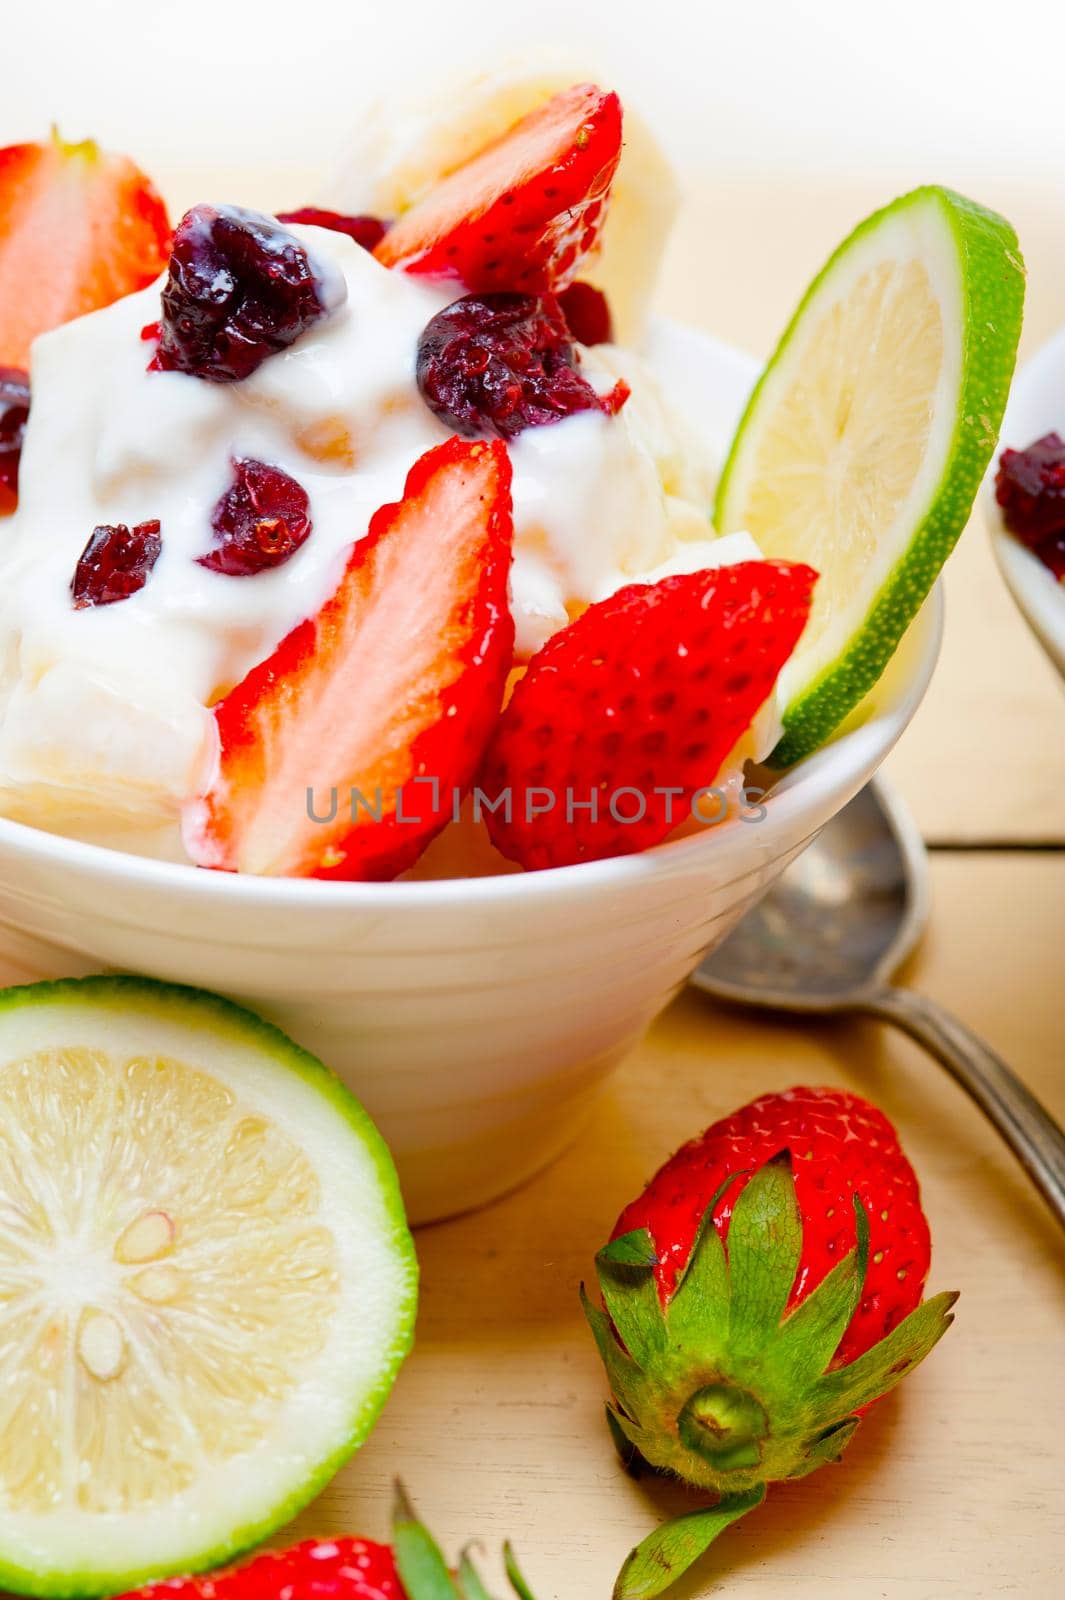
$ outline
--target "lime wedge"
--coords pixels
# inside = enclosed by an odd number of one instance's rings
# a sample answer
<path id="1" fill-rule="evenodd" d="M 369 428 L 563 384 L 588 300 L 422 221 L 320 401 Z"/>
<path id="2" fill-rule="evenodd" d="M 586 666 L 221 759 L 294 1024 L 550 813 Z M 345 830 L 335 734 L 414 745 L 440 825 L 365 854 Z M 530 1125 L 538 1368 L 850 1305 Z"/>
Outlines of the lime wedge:
<path id="1" fill-rule="evenodd" d="M 0 1588 L 55 1597 L 124 1591 L 154 1576 L 213 1567 L 276 1529 L 313 1495 L 368 1434 L 411 1341 L 416 1293 L 414 1252 L 389 1154 L 363 1110 L 317 1060 L 240 1008 L 206 994 L 130 978 L 100 978 L 11 989 L 0 995 Z"/>
<path id="2" fill-rule="evenodd" d="M 747 405 L 720 481 L 714 517 L 720 534 L 747 529 L 767 557 L 806 561 L 821 573 L 809 624 L 780 680 L 784 731 L 770 764 L 788 766 L 820 746 L 877 681 L 963 528 L 995 445 L 1013 370 L 1023 308 L 1024 270 L 1014 231 L 1003 218 L 944 188 L 924 187 L 904 196 L 866 220 L 842 243 L 809 288 Z"/>

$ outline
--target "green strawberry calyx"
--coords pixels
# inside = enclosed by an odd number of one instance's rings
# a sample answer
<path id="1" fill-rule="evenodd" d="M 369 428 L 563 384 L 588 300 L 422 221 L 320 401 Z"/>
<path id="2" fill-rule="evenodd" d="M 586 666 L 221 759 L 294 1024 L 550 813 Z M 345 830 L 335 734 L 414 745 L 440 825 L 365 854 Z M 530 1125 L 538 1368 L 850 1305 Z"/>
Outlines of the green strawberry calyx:
<path id="1" fill-rule="evenodd" d="M 757 1171 L 742 1190 L 730 1219 L 726 1250 L 711 1217 L 729 1178 L 707 1207 L 688 1260 L 663 1308 L 654 1274 L 658 1256 L 645 1228 L 619 1237 L 599 1252 L 595 1263 L 604 1309 L 595 1306 L 581 1287 L 582 1303 L 614 1393 L 606 1415 L 623 1460 L 632 1468 L 644 1465 L 714 1494 L 714 1504 L 669 1522 L 633 1551 L 618 1578 L 614 1600 L 643 1600 L 668 1588 L 723 1529 L 762 1501 L 768 1483 L 799 1477 L 840 1458 L 866 1407 L 893 1387 L 926 1356 L 949 1326 L 956 1293 L 942 1293 L 924 1302 L 869 1350 L 845 1366 L 833 1366 L 833 1357 L 862 1297 L 868 1262 L 869 1225 L 860 1198 L 854 1196 L 857 1245 L 798 1306 L 787 1310 L 802 1250 L 802 1229 L 789 1153 L 785 1151 Z"/>
<path id="2" fill-rule="evenodd" d="M 452 1573 L 439 1547 L 417 1514 L 402 1483 L 396 1481 L 393 1514 L 393 1546 L 395 1562 L 405 1592 L 411 1600 L 491 1600 L 467 1549 L 462 1552 L 457 1572 Z M 504 1550 L 506 1574 L 516 1600 L 535 1600 L 521 1573 L 510 1545 L 506 1543 Z"/>

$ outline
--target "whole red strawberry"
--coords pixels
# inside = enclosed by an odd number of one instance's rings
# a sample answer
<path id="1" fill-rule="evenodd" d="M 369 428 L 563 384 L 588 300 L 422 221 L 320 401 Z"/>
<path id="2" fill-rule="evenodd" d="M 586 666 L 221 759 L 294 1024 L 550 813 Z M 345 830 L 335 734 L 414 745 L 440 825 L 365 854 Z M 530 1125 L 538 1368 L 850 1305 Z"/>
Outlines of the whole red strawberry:
<path id="1" fill-rule="evenodd" d="M 456 1580 L 431 1535 L 418 1518 L 402 1486 L 397 1484 L 393 1516 L 393 1544 L 388 1546 L 359 1538 L 311 1539 L 284 1551 L 263 1553 L 242 1566 L 205 1576 L 162 1580 L 117 1600 L 476 1600 L 487 1595 L 467 1552 L 461 1556 Z M 517 1600 L 534 1600 L 508 1544 L 504 1548 L 507 1574 Z"/>
<path id="2" fill-rule="evenodd" d="M 727 1184 L 713 1208 L 713 1223 L 724 1242 L 738 1197 L 756 1171 L 786 1150 L 791 1156 L 803 1248 L 786 1307 L 790 1309 L 805 1299 L 856 1245 L 855 1194 L 862 1203 L 869 1226 L 869 1260 L 862 1298 L 832 1360 L 835 1367 L 854 1360 L 882 1338 L 920 1303 L 930 1263 L 930 1231 L 921 1207 L 917 1179 L 885 1114 L 865 1100 L 844 1090 L 796 1088 L 752 1101 L 682 1147 L 620 1216 L 613 1236 L 646 1227 L 655 1243 L 655 1280 L 665 1306 L 687 1261 L 709 1201 Z"/>
<path id="3" fill-rule="evenodd" d="M 948 1326 L 955 1294 L 942 1294 L 922 1303 L 931 1245 L 916 1178 L 886 1117 L 862 1098 L 841 1090 L 797 1088 L 755 1100 L 681 1148 L 622 1213 L 596 1264 L 607 1315 L 584 1298 L 585 1307 L 613 1388 L 610 1423 L 622 1452 L 718 1496 L 705 1513 L 689 1513 L 682 1541 L 669 1523 L 635 1549 L 619 1576 L 615 1600 L 659 1594 L 732 1522 L 762 1501 L 768 1483 L 804 1475 L 839 1458 L 866 1408 L 924 1358 Z"/>

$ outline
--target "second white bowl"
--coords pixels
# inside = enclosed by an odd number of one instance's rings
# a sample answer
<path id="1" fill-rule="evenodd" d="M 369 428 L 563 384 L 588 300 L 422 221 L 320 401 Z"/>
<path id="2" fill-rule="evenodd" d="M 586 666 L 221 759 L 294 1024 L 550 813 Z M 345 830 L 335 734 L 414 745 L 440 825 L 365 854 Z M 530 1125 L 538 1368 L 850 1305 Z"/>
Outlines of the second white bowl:
<path id="1" fill-rule="evenodd" d="M 994 496 L 994 474 L 1001 448 L 1023 449 L 1052 430 L 1065 437 L 1065 329 L 1060 330 L 1017 372 L 1001 429 L 1000 447 L 984 488 L 983 503 L 988 519 L 996 558 L 1017 605 L 1061 674 L 1065 677 L 1065 584 L 1060 583 L 1035 555 L 1007 532 Z"/>

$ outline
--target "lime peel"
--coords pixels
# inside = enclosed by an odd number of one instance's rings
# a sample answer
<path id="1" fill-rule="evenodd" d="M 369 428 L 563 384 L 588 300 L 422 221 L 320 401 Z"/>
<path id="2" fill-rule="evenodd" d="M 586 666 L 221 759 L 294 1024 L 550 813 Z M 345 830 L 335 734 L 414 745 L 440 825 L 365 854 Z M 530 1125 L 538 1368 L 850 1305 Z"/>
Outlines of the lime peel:
<path id="1" fill-rule="evenodd" d="M 416 1260 L 390 1153 L 363 1108 L 319 1061 L 251 1012 L 201 991 L 126 976 L 34 984 L 0 992 L 0 1378 L 11 1361 L 20 1385 L 0 1381 L 0 1392 L 23 1396 L 39 1423 L 28 1429 L 17 1400 L 0 1408 L 0 1587 L 51 1598 L 114 1593 L 170 1573 L 214 1569 L 273 1532 L 315 1496 L 369 1434 L 412 1342 L 417 1290 Z"/>
<path id="2" fill-rule="evenodd" d="M 720 534 L 746 529 L 769 557 L 805 560 L 822 572 L 811 625 L 781 677 L 783 735 L 768 763 L 777 769 L 791 765 L 822 745 L 878 680 L 964 527 L 997 440 L 1015 360 L 1023 309 L 1025 272 L 1014 230 L 1003 218 L 950 190 L 930 185 L 909 193 L 868 218 L 841 244 L 807 291 L 748 402 L 720 480 L 714 516 Z"/>

